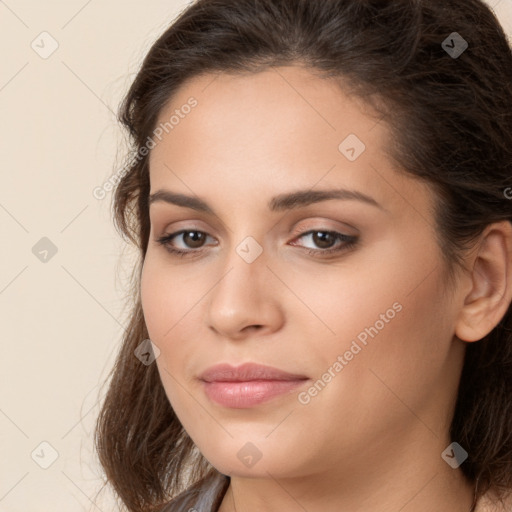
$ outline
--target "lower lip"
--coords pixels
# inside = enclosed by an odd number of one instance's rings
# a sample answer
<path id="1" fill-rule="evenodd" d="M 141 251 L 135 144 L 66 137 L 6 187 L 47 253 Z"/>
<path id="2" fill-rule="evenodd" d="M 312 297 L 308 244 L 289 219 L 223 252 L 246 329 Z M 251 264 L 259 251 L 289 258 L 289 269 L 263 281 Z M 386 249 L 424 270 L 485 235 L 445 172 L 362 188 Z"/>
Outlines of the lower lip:
<path id="1" fill-rule="evenodd" d="M 208 397 L 213 401 L 223 406 L 233 408 L 245 408 L 257 405 L 268 401 L 277 396 L 294 390 L 305 383 L 306 379 L 300 380 L 260 380 L 237 382 L 223 382 L 219 381 L 211 382 L 207 382 L 203 381 L 205 391 Z"/>

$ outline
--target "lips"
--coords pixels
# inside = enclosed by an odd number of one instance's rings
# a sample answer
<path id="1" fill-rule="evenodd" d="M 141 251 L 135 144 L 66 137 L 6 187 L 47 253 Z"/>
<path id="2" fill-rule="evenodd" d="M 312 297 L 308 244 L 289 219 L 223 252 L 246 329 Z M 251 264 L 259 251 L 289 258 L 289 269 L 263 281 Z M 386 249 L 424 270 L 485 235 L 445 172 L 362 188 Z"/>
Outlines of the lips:
<path id="1" fill-rule="evenodd" d="M 253 407 L 269 401 L 280 396 L 290 394 L 306 384 L 304 383 L 310 379 L 304 375 L 291 373 L 273 367 L 251 363 L 246 363 L 237 367 L 226 364 L 222 364 L 211 367 L 202 373 L 200 377 L 204 391 L 211 401 L 224 407 L 237 409 Z"/>
<path id="2" fill-rule="evenodd" d="M 221 364 L 210 367 L 200 375 L 199 379 L 208 382 L 242 382 L 258 380 L 287 381 L 304 380 L 309 378 L 304 375 L 291 373 L 269 366 L 252 363 L 246 363 L 236 367 L 226 364 Z"/>

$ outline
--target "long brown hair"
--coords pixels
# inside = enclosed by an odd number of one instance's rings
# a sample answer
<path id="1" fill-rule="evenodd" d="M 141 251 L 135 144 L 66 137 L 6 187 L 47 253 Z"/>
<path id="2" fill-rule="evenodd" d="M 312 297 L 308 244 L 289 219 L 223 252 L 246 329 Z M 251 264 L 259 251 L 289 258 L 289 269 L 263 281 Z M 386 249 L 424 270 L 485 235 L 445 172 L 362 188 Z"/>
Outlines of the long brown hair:
<path id="1" fill-rule="evenodd" d="M 387 149 L 402 171 L 427 181 L 439 192 L 436 213 L 440 243 L 449 269 L 460 263 L 463 250 L 491 223 L 512 218 L 512 52 L 504 32 L 493 12 L 481 0 L 200 0 L 189 4 L 152 46 L 122 104 L 119 117 L 130 137 L 133 151 L 114 191 L 113 217 L 120 234 L 136 246 L 140 256 L 131 281 L 133 301 L 129 321 L 97 423 L 95 435 L 96 448 L 108 481 L 129 511 L 157 511 L 173 497 L 196 482 L 200 484 L 220 475 L 198 451 L 176 416 L 166 396 L 155 364 L 145 365 L 134 356 L 135 348 L 148 337 L 140 301 L 140 277 L 150 230 L 148 207 L 149 181 L 148 157 L 143 150 L 164 106 L 187 80 L 203 73 L 255 73 L 273 66 L 301 64 L 325 77 L 339 78 L 345 88 L 374 106 L 392 135 Z M 461 468 L 468 481 L 479 481 L 478 497 L 491 489 L 503 497 L 512 487 L 512 311 L 511 306 L 496 328 L 481 341 L 468 344 L 450 435 L 470 453 Z M 457 50 L 465 40 L 468 47 L 458 56 L 452 51 L 457 41 Z"/>

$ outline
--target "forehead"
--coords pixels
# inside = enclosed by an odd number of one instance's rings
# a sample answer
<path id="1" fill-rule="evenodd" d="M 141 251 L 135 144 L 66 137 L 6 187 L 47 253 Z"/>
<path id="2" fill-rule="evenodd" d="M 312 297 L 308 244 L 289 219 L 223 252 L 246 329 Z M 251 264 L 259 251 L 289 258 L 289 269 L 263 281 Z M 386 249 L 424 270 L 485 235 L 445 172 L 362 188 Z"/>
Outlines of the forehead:
<path id="1" fill-rule="evenodd" d="M 206 195 L 215 191 L 222 184 L 228 198 L 230 189 L 240 199 L 262 195 L 269 197 L 279 190 L 320 186 L 343 186 L 373 194 L 382 203 L 401 203 L 410 192 L 422 193 L 417 182 L 396 173 L 384 150 L 392 135 L 387 126 L 371 108 L 356 97 L 347 95 L 340 81 L 322 79 L 305 68 L 292 66 L 269 69 L 258 73 L 238 75 L 222 73 L 198 76 L 185 83 L 160 112 L 158 124 L 166 127 L 150 154 L 151 192 L 167 186 L 186 194 Z M 192 98 L 196 102 L 194 108 L 188 108 Z"/>
<path id="2" fill-rule="evenodd" d="M 179 146 L 178 142 L 185 138 L 196 143 L 198 151 L 206 145 L 200 141 L 207 141 L 217 148 L 230 148 L 230 153 L 238 147 L 258 150 L 272 141 L 272 148 L 278 144 L 283 150 L 293 145 L 295 154 L 299 155 L 309 149 L 310 144 L 297 146 L 298 141 L 315 143 L 319 138 L 337 154 L 339 144 L 348 134 L 355 134 L 363 141 L 368 149 L 376 149 L 382 143 L 383 127 L 375 130 L 379 117 L 366 104 L 354 96 L 348 97 L 338 80 L 320 78 L 304 67 L 289 66 L 269 69 L 260 73 L 230 74 L 222 73 L 202 75 L 191 79 L 183 84 L 160 113 L 158 123 L 163 125 L 183 109 L 188 111 L 187 103 L 192 96 L 198 103 L 188 114 L 181 114 L 179 123 L 166 133 L 169 145 Z"/>

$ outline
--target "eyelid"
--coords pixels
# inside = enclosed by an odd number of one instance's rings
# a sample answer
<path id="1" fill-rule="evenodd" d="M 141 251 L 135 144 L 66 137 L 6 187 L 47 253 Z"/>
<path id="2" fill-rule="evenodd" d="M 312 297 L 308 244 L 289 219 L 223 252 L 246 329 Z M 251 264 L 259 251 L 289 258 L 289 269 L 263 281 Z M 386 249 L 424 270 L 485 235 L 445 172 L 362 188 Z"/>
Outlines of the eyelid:
<path id="1" fill-rule="evenodd" d="M 318 217 L 318 218 L 309 219 L 305 222 L 298 221 L 291 231 L 291 236 L 299 236 L 311 231 L 330 231 L 337 232 L 346 236 L 359 237 L 361 233 L 358 229 L 351 225 L 346 223 L 325 218 Z M 335 225 L 328 225 L 333 223 Z"/>
<path id="2" fill-rule="evenodd" d="M 162 215 L 162 217 L 157 216 L 151 223 L 155 233 L 159 232 L 163 235 L 173 233 L 184 230 L 191 230 L 200 231 L 212 236 L 211 233 L 215 232 L 221 235 L 225 235 L 231 230 L 219 221 L 218 225 L 215 219 L 211 219 L 206 221 L 203 218 L 191 216 L 185 212 L 182 212 L 184 216 L 173 216 L 175 220 L 169 221 L 169 217 Z"/>

